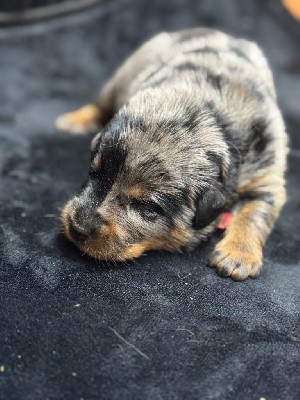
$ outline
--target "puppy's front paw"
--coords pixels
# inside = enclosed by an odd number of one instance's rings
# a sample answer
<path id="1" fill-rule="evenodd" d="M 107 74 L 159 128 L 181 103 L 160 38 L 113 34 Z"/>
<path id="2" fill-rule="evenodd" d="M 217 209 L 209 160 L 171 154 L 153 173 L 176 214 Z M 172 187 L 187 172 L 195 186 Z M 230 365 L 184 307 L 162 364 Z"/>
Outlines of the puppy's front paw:
<path id="1" fill-rule="evenodd" d="M 100 112 L 97 107 L 91 104 L 89 104 L 75 111 L 69 113 L 63 114 L 57 118 L 55 123 L 55 127 L 59 130 L 73 134 L 77 135 L 81 134 L 85 134 L 97 131 L 99 124 Z"/>
<path id="2" fill-rule="evenodd" d="M 260 274 L 262 267 L 262 248 L 257 244 L 252 246 L 247 243 L 231 242 L 224 239 L 218 243 L 210 258 L 210 265 L 216 268 L 219 275 L 226 277 L 230 277 L 235 280 L 239 281 L 244 280 L 249 277 L 255 278 Z"/>

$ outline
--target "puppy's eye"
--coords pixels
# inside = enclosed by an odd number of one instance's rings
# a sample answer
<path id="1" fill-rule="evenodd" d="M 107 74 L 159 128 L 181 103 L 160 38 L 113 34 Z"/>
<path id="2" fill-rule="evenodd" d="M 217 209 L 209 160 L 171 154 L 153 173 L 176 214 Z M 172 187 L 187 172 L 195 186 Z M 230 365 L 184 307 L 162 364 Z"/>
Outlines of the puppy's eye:
<path id="1" fill-rule="evenodd" d="M 135 210 L 137 212 L 145 219 L 149 221 L 153 221 L 157 219 L 159 215 L 163 215 L 163 209 L 159 205 L 152 201 L 148 200 L 143 200 L 133 199 L 130 203 L 131 208 Z"/>

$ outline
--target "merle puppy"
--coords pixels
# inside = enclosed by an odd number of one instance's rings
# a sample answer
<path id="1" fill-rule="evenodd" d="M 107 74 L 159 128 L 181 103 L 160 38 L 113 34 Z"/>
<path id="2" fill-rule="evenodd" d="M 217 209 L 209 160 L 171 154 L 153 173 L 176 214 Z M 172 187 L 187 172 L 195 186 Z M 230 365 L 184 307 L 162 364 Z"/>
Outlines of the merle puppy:
<path id="1" fill-rule="evenodd" d="M 88 180 L 81 192 L 68 202 L 63 211 L 62 218 L 65 235 L 83 251 L 94 258 L 106 260 L 125 260 L 138 257 L 147 250 L 160 249 L 172 251 L 191 250 L 214 230 L 217 218 L 222 211 L 231 210 L 235 217 L 211 255 L 210 262 L 220 274 L 238 280 L 258 276 L 261 270 L 263 247 L 286 199 L 284 174 L 286 169 L 287 137 L 281 113 L 277 105 L 272 75 L 264 56 L 256 44 L 242 39 L 237 39 L 215 30 L 205 29 L 194 29 L 171 33 L 162 33 L 148 41 L 126 60 L 104 87 L 95 103 L 59 117 L 56 124 L 59 129 L 75 133 L 85 133 L 104 126 L 92 141 L 91 163 Z"/>

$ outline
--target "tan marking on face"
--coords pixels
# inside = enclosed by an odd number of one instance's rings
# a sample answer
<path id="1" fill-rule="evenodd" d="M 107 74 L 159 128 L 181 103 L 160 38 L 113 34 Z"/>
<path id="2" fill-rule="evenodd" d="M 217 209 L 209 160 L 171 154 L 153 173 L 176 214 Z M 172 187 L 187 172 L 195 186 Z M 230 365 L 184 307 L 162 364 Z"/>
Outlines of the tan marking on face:
<path id="1" fill-rule="evenodd" d="M 146 187 L 139 183 L 139 184 L 134 185 L 130 190 L 130 194 L 132 197 L 139 198 L 147 198 L 149 195 L 149 191 Z"/>
<path id="2" fill-rule="evenodd" d="M 70 199 L 65 205 L 61 215 L 61 221 L 64 233 L 67 238 L 72 241 L 72 239 L 69 232 L 69 226 L 71 219 L 70 215 L 72 212 L 74 199 Z"/>
<path id="3" fill-rule="evenodd" d="M 127 259 L 136 258 L 145 252 L 151 250 L 160 250 L 175 251 L 179 251 L 182 245 L 188 242 L 190 238 L 191 234 L 192 233 L 176 228 L 168 234 L 165 238 L 152 238 L 144 240 L 139 243 L 134 244 L 125 249 L 121 256 L 122 258 Z"/>
<path id="4" fill-rule="evenodd" d="M 124 250 L 120 256 L 121 258 L 126 259 L 131 259 L 140 257 L 144 252 L 151 250 L 158 250 L 163 248 L 164 242 L 158 238 L 153 238 L 148 240 L 144 240 L 139 243 L 133 244 L 129 246 Z"/>
<path id="5" fill-rule="evenodd" d="M 93 160 L 91 164 L 91 168 L 96 171 L 97 170 L 100 168 L 101 162 L 101 157 L 99 153 L 97 153 Z"/>
<path id="6" fill-rule="evenodd" d="M 120 227 L 113 221 L 107 221 L 105 225 L 100 228 L 99 233 L 102 235 L 107 236 L 111 236 L 115 237 L 120 235 Z"/>
<path id="7" fill-rule="evenodd" d="M 122 259 L 116 251 L 117 244 L 119 238 L 125 239 L 127 236 L 126 232 L 112 219 L 106 219 L 106 223 L 102 226 L 94 233 L 83 242 L 78 242 L 73 239 L 70 233 L 70 224 L 74 210 L 74 199 L 71 199 L 65 206 L 62 212 L 61 217 L 62 226 L 64 235 L 82 251 L 89 256 L 99 260 L 113 260 L 120 261 Z"/>
<path id="8" fill-rule="evenodd" d="M 91 257 L 97 260 L 117 260 L 117 257 L 113 257 L 111 251 L 111 242 L 108 237 L 102 236 L 101 237 L 97 236 L 96 237 L 92 237 L 86 240 L 85 242 L 81 243 L 76 243 L 77 247 L 86 254 Z"/>
<path id="9" fill-rule="evenodd" d="M 140 257 L 146 250 L 146 244 L 142 242 L 143 243 L 135 244 L 134 244 L 130 246 L 121 254 L 121 258 L 124 259 L 131 259 Z"/>

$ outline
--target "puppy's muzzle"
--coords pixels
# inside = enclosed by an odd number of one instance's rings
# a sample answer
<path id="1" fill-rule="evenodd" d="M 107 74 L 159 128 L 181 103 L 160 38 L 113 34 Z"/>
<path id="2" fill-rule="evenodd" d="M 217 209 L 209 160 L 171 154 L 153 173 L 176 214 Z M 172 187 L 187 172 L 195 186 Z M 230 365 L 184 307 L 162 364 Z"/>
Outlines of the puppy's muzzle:
<path id="1" fill-rule="evenodd" d="M 80 242 L 84 241 L 96 233 L 101 228 L 106 225 L 106 221 L 103 218 L 93 207 L 89 207 L 86 203 L 82 205 L 79 201 L 76 205 L 71 217 L 69 214 L 68 223 L 68 227 L 69 233 L 71 237 L 74 241 Z"/>

